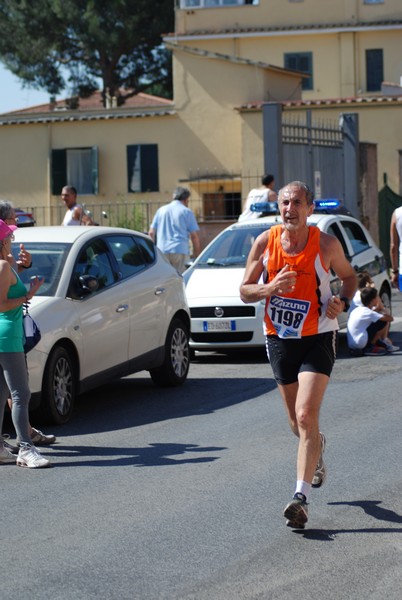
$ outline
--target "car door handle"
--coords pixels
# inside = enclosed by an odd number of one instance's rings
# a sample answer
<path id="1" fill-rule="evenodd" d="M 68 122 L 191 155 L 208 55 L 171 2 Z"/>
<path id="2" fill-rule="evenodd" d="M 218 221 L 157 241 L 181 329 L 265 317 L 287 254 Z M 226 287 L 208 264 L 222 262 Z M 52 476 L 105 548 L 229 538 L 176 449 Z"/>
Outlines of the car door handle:
<path id="1" fill-rule="evenodd" d="M 126 304 L 122 304 L 124 305 L 120 305 L 116 308 L 116 312 L 123 312 L 127 310 L 128 310 L 128 305 Z"/>
<path id="2" fill-rule="evenodd" d="M 166 292 L 166 289 L 164 288 L 157 288 L 154 293 L 158 296 L 159 295 L 161 295 Z"/>

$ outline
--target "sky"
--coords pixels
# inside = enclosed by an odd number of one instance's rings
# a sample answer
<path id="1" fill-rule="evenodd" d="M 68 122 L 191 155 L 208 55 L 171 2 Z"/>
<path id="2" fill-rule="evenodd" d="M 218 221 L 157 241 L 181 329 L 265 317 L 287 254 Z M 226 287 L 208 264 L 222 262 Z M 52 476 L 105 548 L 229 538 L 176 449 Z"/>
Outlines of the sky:
<path id="1" fill-rule="evenodd" d="M 35 105 L 49 102 L 49 92 L 38 91 L 28 88 L 22 88 L 21 81 L 9 71 L 0 62 L 0 113 L 2 113 L 24 108 Z"/>

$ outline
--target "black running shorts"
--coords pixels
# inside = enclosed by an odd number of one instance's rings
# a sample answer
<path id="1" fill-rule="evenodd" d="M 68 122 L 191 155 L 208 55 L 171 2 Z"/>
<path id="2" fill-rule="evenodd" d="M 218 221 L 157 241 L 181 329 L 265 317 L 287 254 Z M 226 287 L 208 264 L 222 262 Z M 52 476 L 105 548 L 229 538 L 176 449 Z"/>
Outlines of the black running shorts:
<path id="1" fill-rule="evenodd" d="M 282 339 L 274 335 L 266 335 L 266 346 L 268 358 L 272 368 L 276 382 L 279 384 L 285 385 L 297 382 L 299 372 L 312 372 L 325 374 L 330 377 L 336 356 L 337 335 L 337 331 L 332 331 L 315 335 L 303 337 L 299 339 Z"/>

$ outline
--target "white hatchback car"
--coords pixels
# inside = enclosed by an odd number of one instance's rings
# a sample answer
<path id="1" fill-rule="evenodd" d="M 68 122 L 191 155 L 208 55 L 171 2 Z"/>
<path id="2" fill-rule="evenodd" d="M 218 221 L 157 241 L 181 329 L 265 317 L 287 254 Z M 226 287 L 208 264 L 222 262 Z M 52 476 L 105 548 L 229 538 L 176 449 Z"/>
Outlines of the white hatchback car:
<path id="1" fill-rule="evenodd" d="M 254 241 L 259 234 L 273 225 L 281 222 L 279 214 L 235 223 L 224 230 L 206 247 L 184 274 L 187 298 L 191 314 L 191 332 L 190 347 L 192 351 L 213 350 L 225 351 L 240 348 L 257 348 L 266 345 L 262 327 L 265 302 L 245 304 L 240 300 L 239 289 L 243 276 L 248 255 Z M 357 219 L 345 214 L 332 214 L 326 209 L 324 213 L 316 212 L 308 219 L 309 224 L 336 236 L 340 241 L 345 254 L 357 272 L 368 271 L 373 279 L 385 306 L 391 307 L 391 287 L 384 256 L 366 229 Z M 341 283 L 334 274 L 331 284 L 334 294 L 338 294 Z M 347 313 L 341 313 L 339 320 L 340 328 L 345 328 L 347 320 Z"/>
<path id="2" fill-rule="evenodd" d="M 34 227 L 15 230 L 14 252 L 18 252 L 19 244 L 23 243 L 32 256 L 32 267 L 19 274 L 28 288 L 30 277 L 44 278 L 44 283 L 32 300 L 29 311 L 40 327 L 42 338 L 38 345 L 28 353 L 29 381 L 32 394 L 31 407 L 38 406 L 44 418 L 58 424 L 70 420 L 76 395 L 100 385 L 109 380 L 147 369 L 156 384 L 164 386 L 178 386 L 186 380 L 189 367 L 189 341 L 190 317 L 182 279 L 159 251 L 147 235 L 126 229 L 107 227 Z"/>

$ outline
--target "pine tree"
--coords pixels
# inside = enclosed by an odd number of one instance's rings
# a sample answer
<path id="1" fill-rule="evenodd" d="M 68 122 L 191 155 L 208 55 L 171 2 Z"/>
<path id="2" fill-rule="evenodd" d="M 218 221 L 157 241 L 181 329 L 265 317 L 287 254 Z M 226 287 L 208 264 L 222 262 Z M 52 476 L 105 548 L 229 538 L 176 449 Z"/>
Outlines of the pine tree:
<path id="1" fill-rule="evenodd" d="M 52 97 L 66 89 L 73 95 L 84 97 L 99 89 L 99 80 L 103 81 L 103 95 L 117 96 L 119 103 L 124 103 L 125 99 L 141 91 L 151 93 L 157 89 L 160 96 L 171 97 L 171 55 L 163 46 L 161 36 L 174 29 L 174 0 L 34 0 L 0 0 L 0 59 L 10 71 L 20 78 L 25 86 L 48 91 Z"/>

